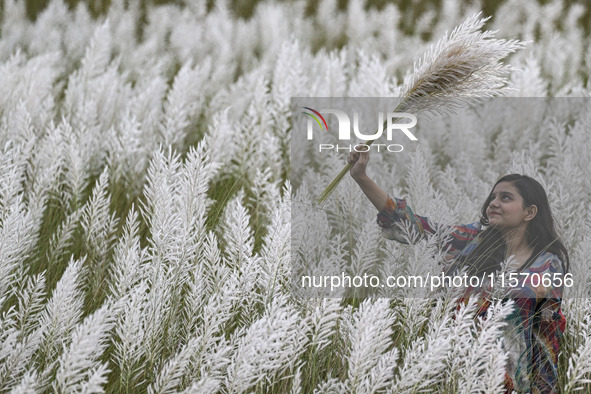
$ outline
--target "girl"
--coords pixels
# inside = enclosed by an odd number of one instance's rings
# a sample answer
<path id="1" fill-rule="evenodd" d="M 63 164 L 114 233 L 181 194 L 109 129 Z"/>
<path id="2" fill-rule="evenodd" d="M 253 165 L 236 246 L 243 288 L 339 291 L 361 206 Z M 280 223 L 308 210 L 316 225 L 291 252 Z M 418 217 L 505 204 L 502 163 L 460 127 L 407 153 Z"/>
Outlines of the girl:
<path id="1" fill-rule="evenodd" d="M 498 180 L 482 207 L 480 223 L 452 226 L 451 240 L 444 247 L 449 247 L 446 272 L 451 273 L 462 267 L 470 274 L 479 276 L 500 270 L 502 262 L 513 256 L 506 270 L 519 279 L 511 281 L 508 295 L 514 300 L 516 307 L 508 319 L 504 337 L 504 345 L 509 355 L 506 366 L 505 383 L 507 391 L 542 393 L 557 393 L 557 361 L 560 348 L 559 340 L 565 328 L 565 320 L 560 310 L 564 277 L 569 267 L 568 253 L 556 233 L 546 193 L 542 186 L 535 180 L 525 175 L 511 174 Z M 427 218 L 415 215 L 403 199 L 392 198 L 365 174 L 370 152 L 352 152 L 347 159 L 352 166 L 350 173 L 367 197 L 378 210 L 377 222 L 386 238 L 406 243 L 399 224 L 404 223 L 423 237 L 435 233 Z M 479 311 L 484 316 L 489 303 L 485 298 Z"/>

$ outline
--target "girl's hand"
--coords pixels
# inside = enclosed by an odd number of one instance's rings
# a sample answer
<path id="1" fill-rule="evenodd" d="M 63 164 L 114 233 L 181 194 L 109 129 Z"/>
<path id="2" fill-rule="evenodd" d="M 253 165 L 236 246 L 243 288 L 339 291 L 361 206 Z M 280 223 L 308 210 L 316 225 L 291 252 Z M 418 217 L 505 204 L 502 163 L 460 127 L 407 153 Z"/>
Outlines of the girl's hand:
<path id="1" fill-rule="evenodd" d="M 350 174 L 357 183 L 363 192 L 379 212 L 380 211 L 384 210 L 387 204 L 389 198 L 387 193 L 380 188 L 375 182 L 366 175 L 366 169 L 369 158 L 369 145 L 361 144 L 355 147 L 357 151 L 351 152 L 348 157 L 348 163 L 351 164 Z"/>
<path id="2" fill-rule="evenodd" d="M 362 179 L 366 177 L 366 169 L 369 159 L 369 148 L 366 144 L 361 144 L 354 147 L 361 152 L 354 151 L 349 154 L 348 159 L 348 163 L 352 165 L 350 170 L 350 174 L 353 179 L 357 180 Z"/>

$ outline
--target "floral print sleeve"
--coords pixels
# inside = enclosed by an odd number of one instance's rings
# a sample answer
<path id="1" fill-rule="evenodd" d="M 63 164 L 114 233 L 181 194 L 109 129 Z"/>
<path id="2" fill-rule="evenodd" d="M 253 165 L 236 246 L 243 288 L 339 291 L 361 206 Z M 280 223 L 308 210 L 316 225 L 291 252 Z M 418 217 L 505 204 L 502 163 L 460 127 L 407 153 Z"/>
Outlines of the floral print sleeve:
<path id="1" fill-rule="evenodd" d="M 385 238 L 397 241 L 401 243 L 407 244 L 404 227 L 407 227 L 410 233 L 416 235 L 416 240 L 424 236 L 436 233 L 428 218 L 414 214 L 411 208 L 404 199 L 395 198 L 389 197 L 384 209 L 377 214 L 377 223 L 382 229 L 382 234 Z M 481 227 L 480 223 L 474 223 L 470 224 L 452 226 L 451 238 L 446 243 L 443 247 L 448 247 L 447 258 L 448 261 L 456 257 L 461 251 L 468 252 L 467 247 L 470 243 L 481 231 Z"/>

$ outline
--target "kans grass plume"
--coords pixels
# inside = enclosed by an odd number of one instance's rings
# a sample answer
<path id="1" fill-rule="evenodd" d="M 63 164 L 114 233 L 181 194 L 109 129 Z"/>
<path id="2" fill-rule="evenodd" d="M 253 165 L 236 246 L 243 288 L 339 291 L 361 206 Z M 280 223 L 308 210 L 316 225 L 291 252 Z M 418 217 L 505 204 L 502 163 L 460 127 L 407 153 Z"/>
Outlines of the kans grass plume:
<path id="1" fill-rule="evenodd" d="M 481 31 L 484 24 L 490 17 L 482 18 L 479 13 L 467 19 L 449 34 L 444 36 L 436 45 L 430 47 L 419 62 L 414 64 L 414 71 L 405 81 L 402 91 L 402 100 L 394 111 L 416 114 L 421 113 L 428 116 L 449 114 L 460 108 L 487 98 L 505 94 L 510 89 L 507 77 L 512 69 L 510 65 L 502 64 L 501 60 L 511 53 L 524 47 L 525 43 L 517 40 L 493 39 L 497 31 Z M 325 202 L 352 166 L 348 163 L 345 167 L 321 194 L 319 203 Z M 373 140 L 364 143 L 370 146 Z"/>

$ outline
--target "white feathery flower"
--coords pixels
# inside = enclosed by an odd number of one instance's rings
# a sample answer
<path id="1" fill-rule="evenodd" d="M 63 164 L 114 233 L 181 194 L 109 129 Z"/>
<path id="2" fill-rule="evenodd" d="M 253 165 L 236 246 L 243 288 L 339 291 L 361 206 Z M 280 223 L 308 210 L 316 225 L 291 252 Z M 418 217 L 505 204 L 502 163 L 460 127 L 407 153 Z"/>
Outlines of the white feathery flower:
<path id="1" fill-rule="evenodd" d="M 582 330 L 580 332 L 578 340 L 579 343 L 576 350 L 572 354 L 568 361 L 567 378 L 567 383 L 564 389 L 565 392 L 578 391 L 583 389 L 583 385 L 587 385 L 591 384 L 591 365 L 588 360 L 591 360 L 591 318 L 588 313 L 581 325 Z M 587 311 L 589 311 L 589 302 L 587 302 Z"/>
<path id="2" fill-rule="evenodd" d="M 389 305 L 389 299 L 379 299 L 375 301 L 371 300 L 364 301 L 354 313 L 352 321 L 347 321 L 347 334 L 350 345 L 349 353 L 347 357 L 348 365 L 348 382 L 352 392 L 374 392 L 384 389 L 387 381 L 393 377 L 395 364 L 389 365 L 390 371 L 386 372 L 380 364 L 379 369 L 386 374 L 386 378 L 372 379 L 372 374 L 378 366 L 384 355 L 391 361 L 396 351 L 391 349 L 394 317 Z"/>
<path id="3" fill-rule="evenodd" d="M 45 370 L 39 378 L 45 382 L 48 377 L 52 375 L 57 357 L 63 348 L 70 340 L 70 336 L 76 325 L 82 316 L 83 296 L 81 285 L 84 281 L 84 276 L 82 268 L 85 258 L 78 260 L 74 260 L 72 256 L 69 264 L 56 286 L 39 319 L 40 323 L 39 331 L 43 337 L 43 342 L 41 346 L 41 353 L 45 366 Z"/>
<path id="4" fill-rule="evenodd" d="M 473 99 L 479 99 L 503 95 L 507 90 L 507 76 L 512 67 L 500 63 L 501 59 L 513 52 L 524 47 L 524 43 L 517 40 L 494 39 L 496 31 L 480 31 L 486 21 L 491 17 L 481 18 L 479 13 L 467 19 L 449 34 L 444 36 L 437 44 L 429 48 L 422 58 L 415 64 L 413 73 L 405 79 L 400 110 L 413 113 L 424 112 L 434 114 L 448 114 L 465 102 L 471 103 Z"/>
<path id="5" fill-rule="evenodd" d="M 106 381 L 106 376 L 109 370 L 106 363 L 101 362 L 100 359 L 108 343 L 110 332 L 114 324 L 113 305 L 106 303 L 91 315 L 85 318 L 73 331 L 70 344 L 66 347 L 58 360 L 58 366 L 52 386 L 57 392 L 70 392 L 74 391 L 97 392 Z"/>
<path id="6" fill-rule="evenodd" d="M 37 380 L 37 373 L 33 371 L 28 371 L 22 378 L 19 384 L 15 386 L 11 389 L 10 394 L 34 394 L 40 392 L 40 386 Z"/>

